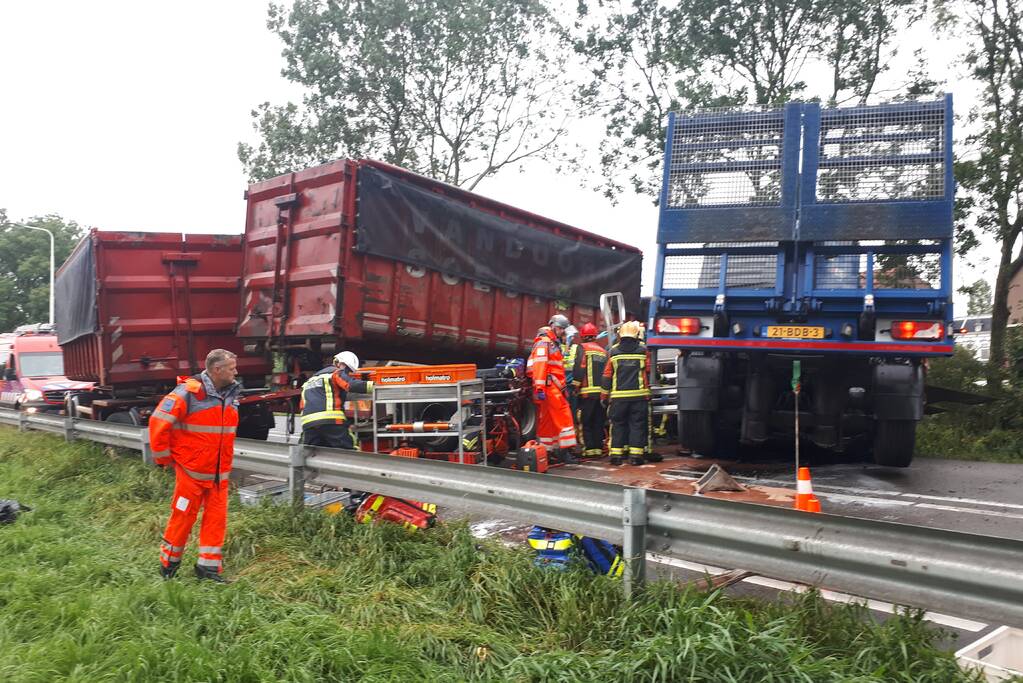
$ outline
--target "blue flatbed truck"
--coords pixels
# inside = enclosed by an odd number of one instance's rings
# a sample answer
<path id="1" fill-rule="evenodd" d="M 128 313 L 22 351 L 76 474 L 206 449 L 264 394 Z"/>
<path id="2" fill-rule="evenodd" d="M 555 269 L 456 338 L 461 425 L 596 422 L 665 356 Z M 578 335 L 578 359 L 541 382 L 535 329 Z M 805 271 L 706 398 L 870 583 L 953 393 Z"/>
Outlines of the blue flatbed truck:
<path id="1" fill-rule="evenodd" d="M 661 410 L 677 411 L 680 445 L 703 455 L 725 455 L 739 444 L 760 444 L 777 437 L 792 439 L 798 412 L 800 439 L 834 451 L 864 448 L 881 465 L 904 467 L 911 463 L 917 425 L 924 413 L 927 358 L 952 355 L 952 253 L 954 181 L 952 173 L 952 99 L 948 94 L 940 100 L 828 109 L 814 103 L 790 103 L 779 109 L 672 114 L 669 118 L 657 240 L 658 260 L 648 323 L 648 344 L 653 352 L 678 351 L 674 377 L 654 393 L 661 396 Z"/>

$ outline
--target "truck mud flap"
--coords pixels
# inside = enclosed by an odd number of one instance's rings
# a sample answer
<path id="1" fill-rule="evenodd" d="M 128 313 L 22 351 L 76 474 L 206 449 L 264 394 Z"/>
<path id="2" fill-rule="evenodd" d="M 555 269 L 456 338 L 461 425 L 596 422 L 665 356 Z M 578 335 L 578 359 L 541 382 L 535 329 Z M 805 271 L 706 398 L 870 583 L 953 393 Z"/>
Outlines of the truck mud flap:
<path id="1" fill-rule="evenodd" d="M 677 366 L 678 410 L 683 411 L 716 411 L 719 406 L 723 367 L 721 358 L 683 354 L 678 357 Z"/>
<path id="2" fill-rule="evenodd" d="M 924 403 L 924 372 L 921 366 L 915 365 L 882 364 L 874 367 L 873 390 L 874 418 L 886 420 L 919 420 L 923 417 Z"/>

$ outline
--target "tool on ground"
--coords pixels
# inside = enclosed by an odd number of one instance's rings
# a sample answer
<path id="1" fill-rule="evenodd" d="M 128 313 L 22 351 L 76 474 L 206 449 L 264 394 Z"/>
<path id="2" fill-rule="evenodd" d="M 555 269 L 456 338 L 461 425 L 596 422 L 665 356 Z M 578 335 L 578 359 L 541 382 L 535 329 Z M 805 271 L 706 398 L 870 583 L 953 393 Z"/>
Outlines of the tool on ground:
<path id="1" fill-rule="evenodd" d="M 797 474 L 797 483 L 800 466 L 800 442 L 799 405 L 801 385 L 801 360 L 794 360 L 792 364 L 792 370 L 791 385 L 794 395 L 794 431 L 795 467 Z"/>
<path id="2" fill-rule="evenodd" d="M 31 507 L 21 504 L 17 500 L 9 499 L 0 499 L 0 524 L 8 524 L 13 523 L 21 512 L 31 511 Z"/>
<path id="3" fill-rule="evenodd" d="M 517 470 L 540 473 L 544 473 L 548 471 L 549 465 L 547 447 L 534 440 L 528 442 L 523 446 L 519 450 L 517 458 Z"/>
<path id="4" fill-rule="evenodd" d="M 699 480 L 695 483 L 695 490 L 697 494 L 702 494 L 706 492 L 721 491 L 734 491 L 738 492 L 745 491 L 747 488 L 740 484 L 723 469 L 718 464 L 713 464 Z"/>

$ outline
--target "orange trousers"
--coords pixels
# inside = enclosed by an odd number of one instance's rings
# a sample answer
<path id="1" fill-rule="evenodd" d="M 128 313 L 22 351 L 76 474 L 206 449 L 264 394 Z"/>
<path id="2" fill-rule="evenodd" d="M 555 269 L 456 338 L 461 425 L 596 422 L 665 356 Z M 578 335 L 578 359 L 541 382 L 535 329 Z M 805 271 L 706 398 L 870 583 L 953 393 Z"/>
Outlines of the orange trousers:
<path id="1" fill-rule="evenodd" d="M 562 391 L 555 386 L 548 385 L 545 392 L 546 396 L 545 400 L 535 402 L 538 414 L 538 423 L 536 432 L 537 440 L 548 449 L 567 449 L 574 448 L 577 444 L 574 422 L 568 400 Z"/>
<path id="2" fill-rule="evenodd" d="M 179 563 L 200 509 L 203 513 L 200 529 L 198 565 L 222 572 L 222 549 L 226 533 L 228 497 L 228 481 L 222 481 L 216 486 L 210 481 L 199 481 L 185 474 L 180 467 L 176 466 L 176 482 L 171 504 L 171 514 L 162 539 L 160 557 L 164 567 L 172 563 Z"/>

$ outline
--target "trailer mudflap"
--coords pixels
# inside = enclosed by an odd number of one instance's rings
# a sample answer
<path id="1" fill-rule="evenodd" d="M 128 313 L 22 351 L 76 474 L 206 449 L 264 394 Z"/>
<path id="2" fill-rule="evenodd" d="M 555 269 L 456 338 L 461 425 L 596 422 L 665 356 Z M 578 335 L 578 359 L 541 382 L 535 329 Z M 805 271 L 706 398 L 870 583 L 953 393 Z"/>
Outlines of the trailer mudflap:
<path id="1" fill-rule="evenodd" d="M 874 367 L 873 380 L 873 398 L 875 418 L 885 420 L 919 420 L 923 417 L 924 399 L 924 370 L 919 364 L 879 364 Z"/>
<path id="2" fill-rule="evenodd" d="M 711 356 L 699 356 L 685 353 L 678 356 L 677 367 L 678 408 L 681 411 L 714 411 L 718 409 L 720 398 L 720 389 L 722 382 L 723 365 L 720 358 Z"/>

